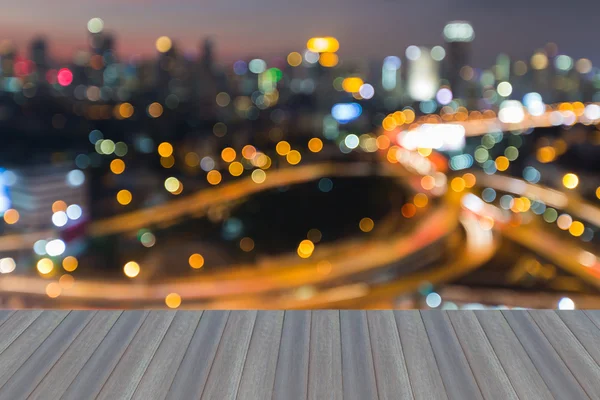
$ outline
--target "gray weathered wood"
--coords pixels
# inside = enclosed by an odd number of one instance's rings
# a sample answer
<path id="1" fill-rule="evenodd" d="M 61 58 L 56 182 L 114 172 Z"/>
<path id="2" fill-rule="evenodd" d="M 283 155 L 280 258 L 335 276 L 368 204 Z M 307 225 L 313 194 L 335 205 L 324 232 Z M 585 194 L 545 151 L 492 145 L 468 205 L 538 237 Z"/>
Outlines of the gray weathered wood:
<path id="1" fill-rule="evenodd" d="M 500 311 L 475 311 L 475 314 L 479 321 L 498 358 L 510 380 L 513 387 L 521 400 L 540 400 L 549 399 L 553 397 L 544 381 L 538 372 L 527 353 Z"/>
<path id="2" fill-rule="evenodd" d="M 559 356 L 538 327 L 525 311 L 512 311 L 508 312 L 502 312 L 507 321 L 531 359 L 537 369 L 555 398 L 560 399 L 584 399 L 588 397 Z"/>
<path id="3" fill-rule="evenodd" d="M 132 398 L 141 400 L 152 399 L 163 399 L 165 398 L 177 371 L 184 357 L 202 314 L 202 311 L 178 311 L 142 378 Z"/>
<path id="4" fill-rule="evenodd" d="M 367 315 L 375 373 L 377 384 L 379 398 L 383 400 L 388 399 L 413 399 L 413 396 L 404 356 L 393 312 L 390 310 L 386 311 L 367 311 Z"/>
<path id="5" fill-rule="evenodd" d="M 447 399 L 447 396 L 437 363 L 422 320 L 421 316 L 418 311 L 395 311 L 394 315 L 406 363 L 408 373 L 414 397 L 419 400 L 440 399 Z"/>
<path id="6" fill-rule="evenodd" d="M 61 399 L 75 400 L 94 399 L 97 395 L 117 364 L 132 339 L 148 315 L 147 311 L 137 311 L 124 311 L 120 318 L 119 318 L 103 340 L 66 390 Z"/>
<path id="7" fill-rule="evenodd" d="M 0 389 L 0 399 L 15 399 L 26 398 L 33 390 L 73 341 L 80 333 L 94 316 L 94 312 L 82 311 L 71 311 L 30 356 L 27 360 L 15 373 L 13 377 L 6 382 Z"/>
<path id="8" fill-rule="evenodd" d="M 241 377 L 246 357 L 256 318 L 257 311 L 232 311 L 228 320 L 204 388 L 201 399 L 215 399 L 232 400 L 236 398 Z"/>
<path id="9" fill-rule="evenodd" d="M 127 399 L 131 398 L 135 391 L 137 386 L 175 316 L 176 311 L 152 311 L 148 316 L 138 331 L 99 393 L 96 399 L 110 400 L 118 398 L 123 399 Z"/>
<path id="10" fill-rule="evenodd" d="M 460 311 L 446 312 L 456 333 L 462 348 L 469 363 L 479 387 L 485 399 L 493 399 L 497 398 L 508 399 L 518 399 L 517 394 L 513 388 L 510 381 L 503 368 L 486 336 L 474 313 L 467 313 Z"/>
<path id="11" fill-rule="evenodd" d="M 305 400 L 307 397 L 307 393 L 309 354 L 311 321 L 311 311 L 297 310 L 299 311 L 285 311 L 282 334 L 276 371 L 272 400 Z"/>
<path id="12" fill-rule="evenodd" d="M 257 316 L 245 362 L 238 391 L 237 399 L 243 400 L 264 399 L 271 398 L 273 394 L 274 382 L 282 331 L 284 315 L 284 311 L 259 311 Z"/>
<path id="13" fill-rule="evenodd" d="M 9 379 L 43 343 L 46 339 L 69 313 L 69 311 L 44 311 L 41 315 L 22 332 L 20 336 L 13 341 L 9 347 L 0 354 L 0 386 L 5 385 Z"/>
<path id="14" fill-rule="evenodd" d="M 458 400 L 467 399 L 482 399 L 481 393 L 464 353 L 456 336 L 453 328 L 447 315 L 438 311 L 422 311 L 421 313 L 428 337 L 432 346 L 435 357 L 449 398 Z"/>
<path id="15" fill-rule="evenodd" d="M 344 399 L 354 399 L 358 400 L 367 399 L 374 399 L 378 398 L 373 359 L 370 342 L 368 323 L 365 311 L 347 310 L 341 310 L 340 315 L 341 343 L 342 347 L 342 378 Z"/>
<path id="16" fill-rule="evenodd" d="M 42 312 L 43 311 L 37 310 L 31 311 L 19 311 L 10 316 L 0 327 L 0 353 L 2 353 L 16 338 L 20 336 L 23 331 L 29 327 L 31 323 L 37 319 Z"/>
<path id="17" fill-rule="evenodd" d="M 201 395 L 224 330 L 229 315 L 229 311 L 204 311 L 189 345 L 186 354 L 179 367 L 166 397 L 173 400 L 184 399 L 198 399 Z"/>
<path id="18" fill-rule="evenodd" d="M 572 310 L 568 311 L 556 311 L 559 316 L 577 338 L 597 364 L 600 364 L 600 330 L 587 316 L 587 314 L 580 310 Z"/>
<path id="19" fill-rule="evenodd" d="M 0 327 L 15 311 L 13 310 L 0 310 Z"/>
<path id="20" fill-rule="evenodd" d="M 341 400 L 343 391 L 342 386 L 342 377 L 340 329 L 339 311 L 335 310 L 312 311 L 310 344 L 308 390 L 308 400 Z"/>
<path id="21" fill-rule="evenodd" d="M 88 360 L 115 323 L 122 313 L 121 311 L 100 311 L 95 314 L 93 318 L 62 355 L 40 382 L 28 399 L 36 400 L 59 399 L 75 378 L 77 374 Z"/>
<path id="22" fill-rule="evenodd" d="M 528 313 L 530 315 L 580 384 L 586 392 L 592 398 L 600 398 L 600 368 L 571 331 L 554 311 L 548 310 L 538 310 Z"/>

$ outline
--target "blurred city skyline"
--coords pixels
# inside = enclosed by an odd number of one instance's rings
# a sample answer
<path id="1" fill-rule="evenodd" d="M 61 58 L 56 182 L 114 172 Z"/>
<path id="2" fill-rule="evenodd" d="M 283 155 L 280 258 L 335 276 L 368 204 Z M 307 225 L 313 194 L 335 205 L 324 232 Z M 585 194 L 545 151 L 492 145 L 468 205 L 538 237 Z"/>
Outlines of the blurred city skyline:
<path id="1" fill-rule="evenodd" d="M 578 8 L 565 8 L 557 1 L 507 1 L 481 4 L 462 0 L 450 3 L 439 0 L 432 0 L 426 3 L 379 0 L 375 2 L 310 0 L 299 3 L 279 3 L 272 0 L 247 1 L 231 0 L 210 4 L 180 0 L 165 3 L 154 0 L 132 0 L 125 2 L 106 0 L 102 2 L 63 0 L 60 5 L 39 0 L 31 0 L 3 6 L 0 40 L 11 40 L 21 53 L 25 52 L 31 40 L 41 35 L 47 38 L 51 56 L 64 60 L 71 58 L 75 50 L 88 48 L 86 25 L 89 18 L 98 17 L 104 20 L 106 31 L 116 35 L 116 52 L 125 58 L 134 55 L 150 57 L 156 54 L 155 39 L 163 35 L 171 37 L 186 54 L 197 55 L 203 38 L 211 36 L 217 44 L 218 59 L 226 62 L 243 57 L 279 55 L 304 48 L 306 37 L 318 35 L 336 36 L 341 41 L 340 55 L 349 58 L 381 58 L 387 55 L 401 55 L 408 45 L 433 45 L 443 43 L 441 31 L 447 20 L 458 19 L 470 20 L 477 34 L 473 46 L 473 66 L 490 65 L 500 51 L 516 58 L 524 58 L 548 42 L 556 43 L 560 53 L 589 58 L 595 63 L 600 61 L 597 44 L 590 39 L 600 34 L 600 29 L 594 22 L 594 17 L 600 9 L 600 5 L 592 1 L 580 1 Z"/>

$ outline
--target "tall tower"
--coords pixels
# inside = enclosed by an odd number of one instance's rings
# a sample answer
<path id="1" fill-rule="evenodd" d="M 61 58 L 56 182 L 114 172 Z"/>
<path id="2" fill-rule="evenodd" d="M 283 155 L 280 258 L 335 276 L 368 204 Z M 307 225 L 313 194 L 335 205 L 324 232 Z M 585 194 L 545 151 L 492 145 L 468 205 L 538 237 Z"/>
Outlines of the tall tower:
<path id="1" fill-rule="evenodd" d="M 465 86 L 460 74 L 461 69 L 469 63 L 471 54 L 471 43 L 475 36 L 473 28 L 469 22 L 463 21 L 452 21 L 446 25 L 443 32 L 446 45 L 446 57 L 445 74 L 450 84 L 455 97 L 463 98 L 465 95 Z"/>

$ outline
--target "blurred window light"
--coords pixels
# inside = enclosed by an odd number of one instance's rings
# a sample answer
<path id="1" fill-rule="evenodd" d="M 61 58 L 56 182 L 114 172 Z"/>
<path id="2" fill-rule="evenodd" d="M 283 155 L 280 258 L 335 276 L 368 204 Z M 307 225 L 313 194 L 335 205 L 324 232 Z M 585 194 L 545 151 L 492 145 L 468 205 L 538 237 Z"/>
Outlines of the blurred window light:
<path id="1" fill-rule="evenodd" d="M 506 100 L 501 103 L 499 112 L 498 113 L 498 117 L 502 123 L 519 123 L 523 121 L 525 117 L 524 110 L 521 102 L 514 100 Z"/>
<path id="2" fill-rule="evenodd" d="M 541 70 L 547 68 L 548 64 L 548 58 L 545 53 L 541 52 L 536 52 L 531 58 L 530 62 L 533 69 L 537 70 Z"/>
<path id="3" fill-rule="evenodd" d="M 431 53 L 431 58 L 436 61 L 441 61 L 445 58 L 446 54 L 446 53 L 445 49 L 441 46 L 434 46 L 431 50 L 430 55 Z"/>
<path id="4" fill-rule="evenodd" d="M 475 36 L 474 30 L 470 23 L 463 21 L 452 21 L 445 26 L 443 31 L 444 37 L 447 42 L 472 42 Z"/>
<path id="5" fill-rule="evenodd" d="M 331 114 L 336 121 L 341 124 L 344 124 L 352 121 L 359 117 L 362 113 L 362 107 L 357 103 L 339 103 L 332 106 Z"/>
<path id="6" fill-rule="evenodd" d="M 396 70 L 400 69 L 401 65 L 401 60 L 399 57 L 395 56 L 388 56 L 384 58 L 383 65 L 383 69 L 392 70 Z"/>
<path id="7" fill-rule="evenodd" d="M 408 46 L 405 52 L 406 57 L 410 60 L 414 61 L 418 60 L 421 56 L 421 49 L 414 45 L 410 45 L 412 46 Z"/>
<path id="8" fill-rule="evenodd" d="M 441 124 L 424 124 L 415 129 L 402 132 L 398 136 L 399 144 L 409 150 L 415 150 L 418 148 L 426 148 L 444 151 L 460 150 L 464 147 L 465 141 L 465 128 L 460 125 L 449 124 L 445 125 Z"/>
<path id="9" fill-rule="evenodd" d="M 267 65 L 265 61 L 261 59 L 252 59 L 248 64 L 248 69 L 253 73 L 258 74 L 262 73 L 267 70 L 266 69 Z"/>

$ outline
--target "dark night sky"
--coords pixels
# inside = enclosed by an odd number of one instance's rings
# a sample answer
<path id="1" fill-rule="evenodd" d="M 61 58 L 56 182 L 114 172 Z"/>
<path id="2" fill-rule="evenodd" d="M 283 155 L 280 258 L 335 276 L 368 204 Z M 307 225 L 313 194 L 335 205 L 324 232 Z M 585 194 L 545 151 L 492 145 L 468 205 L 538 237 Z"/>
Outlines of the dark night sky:
<path id="1" fill-rule="evenodd" d="M 92 17 L 101 17 L 105 22 L 105 29 L 116 34 L 118 52 L 122 55 L 136 54 L 149 55 L 154 53 L 154 41 L 159 35 L 171 36 L 185 52 L 196 53 L 201 39 L 211 34 L 216 42 L 219 57 L 223 60 L 255 55 L 266 56 L 302 50 L 309 36 L 335 35 L 341 42 L 340 55 L 351 58 L 380 58 L 387 55 L 401 55 L 409 44 L 433 45 L 442 43 L 442 28 L 448 20 L 466 19 L 473 24 L 476 34 L 473 50 L 475 66 L 490 65 L 498 52 L 505 52 L 515 58 L 527 58 L 536 49 L 551 41 L 558 43 L 559 51 L 577 58 L 586 57 L 600 65 L 600 25 L 597 21 L 600 11 L 600 0 L 574 0 L 570 2 L 554 0 L 454 0 L 296 0 L 96 0 L 5 0 L 0 7 L 0 39 L 12 39 L 22 50 L 35 34 L 44 34 L 49 38 L 52 54 L 64 57 L 77 48 L 86 48 L 86 23 Z"/>

